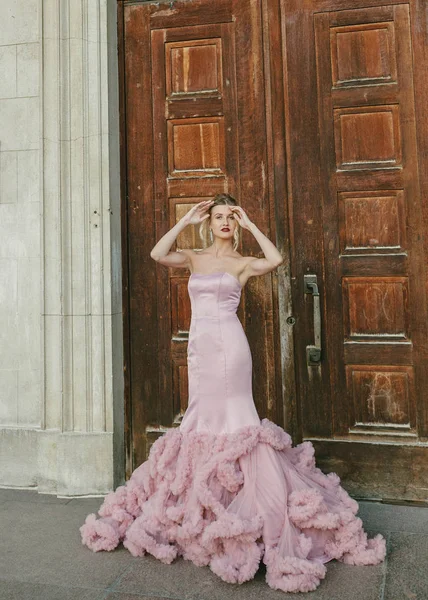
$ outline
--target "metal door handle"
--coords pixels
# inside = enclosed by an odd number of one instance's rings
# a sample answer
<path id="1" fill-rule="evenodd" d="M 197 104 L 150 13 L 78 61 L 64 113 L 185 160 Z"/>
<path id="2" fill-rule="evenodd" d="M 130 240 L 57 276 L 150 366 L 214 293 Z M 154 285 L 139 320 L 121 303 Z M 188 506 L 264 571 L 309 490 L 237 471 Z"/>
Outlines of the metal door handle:
<path id="1" fill-rule="evenodd" d="M 308 294 L 312 294 L 313 298 L 314 331 L 314 345 L 306 345 L 306 356 L 307 364 L 311 366 L 316 366 L 320 363 L 322 354 L 321 349 L 321 324 L 320 303 L 320 299 L 317 281 L 317 276 L 312 274 L 304 274 L 304 292 Z"/>

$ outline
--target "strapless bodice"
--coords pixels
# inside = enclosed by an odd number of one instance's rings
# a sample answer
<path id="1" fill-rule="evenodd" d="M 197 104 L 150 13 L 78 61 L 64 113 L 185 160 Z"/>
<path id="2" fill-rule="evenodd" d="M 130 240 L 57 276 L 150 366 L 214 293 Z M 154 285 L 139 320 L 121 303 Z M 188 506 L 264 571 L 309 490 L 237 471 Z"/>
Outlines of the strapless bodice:
<path id="1" fill-rule="evenodd" d="M 227 272 L 215 272 L 207 274 L 194 273 L 190 276 L 188 286 L 192 312 L 192 319 L 203 318 L 217 318 L 231 316 L 235 316 L 240 301 L 241 293 L 241 286 L 236 277 Z"/>
<path id="2" fill-rule="evenodd" d="M 241 286 L 237 278 L 227 272 L 216 272 L 208 274 L 193 273 L 190 277 L 188 286 L 192 312 L 187 353 L 189 388 L 188 406 L 180 426 L 182 432 L 208 431 L 215 434 L 230 433 L 248 425 L 259 425 L 260 421 L 252 398 L 252 363 L 249 345 L 237 313 L 241 295 Z"/>

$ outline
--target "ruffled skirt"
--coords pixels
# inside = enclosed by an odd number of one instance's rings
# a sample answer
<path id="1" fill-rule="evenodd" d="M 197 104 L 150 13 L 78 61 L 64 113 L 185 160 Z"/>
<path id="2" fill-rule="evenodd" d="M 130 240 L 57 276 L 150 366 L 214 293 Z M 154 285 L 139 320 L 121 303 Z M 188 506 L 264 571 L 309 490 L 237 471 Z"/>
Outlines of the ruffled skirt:
<path id="1" fill-rule="evenodd" d="M 182 433 L 178 428 L 169 431 L 153 443 L 148 460 L 136 469 L 127 483 L 108 494 L 99 510 L 100 519 L 91 513 L 80 529 L 83 543 L 94 551 L 111 551 L 121 542 L 135 556 L 142 556 L 147 552 L 166 564 L 181 556 L 199 566 L 207 566 L 223 580 L 232 583 L 242 583 L 253 578 L 262 560 L 266 567 L 266 581 L 270 587 L 287 592 L 306 592 L 316 589 L 326 572 L 325 563 L 333 559 L 355 565 L 375 565 L 385 558 L 385 541 L 380 534 L 368 540 L 360 518 L 356 517 L 358 505 L 341 486 L 338 476 L 333 473 L 325 475 L 315 466 L 314 449 L 309 441 L 293 447 L 286 431 L 264 418 L 259 426 L 246 426 L 233 433 L 216 435 L 208 432 Z"/>

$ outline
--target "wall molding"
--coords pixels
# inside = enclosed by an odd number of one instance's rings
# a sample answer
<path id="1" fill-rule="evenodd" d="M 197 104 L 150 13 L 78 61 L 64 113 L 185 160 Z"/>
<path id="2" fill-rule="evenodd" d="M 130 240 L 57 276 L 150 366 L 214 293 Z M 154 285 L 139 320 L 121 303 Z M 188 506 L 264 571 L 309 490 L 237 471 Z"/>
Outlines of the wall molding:
<path id="1" fill-rule="evenodd" d="M 113 479 L 123 479 L 123 403 L 123 363 L 120 216 L 119 129 L 116 22 L 116 3 L 112 0 L 40 0 L 42 55 L 41 63 L 42 231 L 42 298 L 43 412 L 41 438 L 51 439 L 54 431 L 56 449 L 69 448 L 62 453 L 61 482 L 58 469 L 54 478 L 56 460 L 39 456 L 39 489 L 50 493 L 73 494 L 105 492 L 113 486 Z M 82 481 L 78 485 L 73 474 L 77 452 L 90 461 L 92 452 L 101 452 L 103 459 L 97 466 L 102 476 L 92 483 L 82 471 Z M 38 451 L 51 455 L 44 442 Z M 70 473 L 70 482 L 64 481 L 64 473 Z M 105 445 L 100 448 L 100 439 L 105 439 Z"/>

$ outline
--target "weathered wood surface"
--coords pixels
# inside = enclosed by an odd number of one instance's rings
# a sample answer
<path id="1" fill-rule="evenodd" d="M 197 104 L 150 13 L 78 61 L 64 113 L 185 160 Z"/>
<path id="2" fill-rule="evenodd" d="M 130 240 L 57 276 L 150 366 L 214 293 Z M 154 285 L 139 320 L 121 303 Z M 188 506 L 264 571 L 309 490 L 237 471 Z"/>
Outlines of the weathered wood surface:
<path id="1" fill-rule="evenodd" d="M 124 278 L 124 305 L 129 337 L 127 402 L 128 442 L 133 444 L 133 467 L 143 461 L 154 438 L 178 421 L 187 404 L 186 343 L 190 313 L 186 291 L 187 275 L 179 270 L 157 269 L 148 256 L 152 245 L 193 203 L 225 190 L 235 194 L 263 231 L 276 241 L 286 260 L 277 275 L 251 280 L 244 294 L 241 313 L 254 358 L 254 396 L 259 413 L 287 428 L 294 440 L 315 439 L 322 468 L 340 471 L 348 488 L 357 494 L 376 497 L 421 499 L 428 485 L 420 461 L 428 459 L 428 440 L 426 267 L 428 254 L 428 108 L 424 100 L 428 86 L 427 26 L 423 0 L 390 4 L 376 0 L 222 0 L 165 3 L 123 2 L 118 14 L 123 15 L 122 58 L 122 155 L 126 149 L 123 190 L 128 279 Z M 303 275 L 316 274 L 321 293 L 323 358 L 319 367 L 306 365 L 306 346 L 313 343 L 313 299 L 303 288 Z M 177 245 L 193 248 L 201 243 L 194 227 L 181 235 Z M 260 251 L 251 236 L 244 235 L 243 252 L 256 254 Z M 391 487 L 385 461 L 396 473 Z"/>
<path id="2" fill-rule="evenodd" d="M 322 467 L 335 471 L 340 456 L 345 483 L 355 494 L 370 495 L 370 481 L 376 497 L 422 499 L 426 496 L 427 486 L 415 465 L 428 458 L 426 419 L 428 400 L 425 362 L 427 345 L 426 260 L 424 217 L 428 206 L 420 189 L 427 183 L 417 166 L 422 157 L 417 144 L 426 144 L 426 107 L 418 114 L 415 99 L 424 95 L 423 82 L 415 75 L 426 62 L 420 31 L 428 28 L 419 2 L 408 5 L 373 2 L 302 2 L 284 0 L 281 4 L 285 31 L 286 110 L 289 147 L 289 200 L 292 214 L 292 279 L 296 282 L 293 300 L 296 323 L 296 365 L 303 438 L 317 440 Z M 306 323 L 313 321 L 302 291 L 302 277 L 308 271 L 317 274 L 322 296 L 323 360 L 320 368 L 306 367 L 303 351 L 314 335 Z M 398 468 L 393 487 L 389 484 L 390 471 L 384 468 L 385 461 Z M 416 71 L 413 67 L 414 56 L 420 57 Z M 304 52 L 298 52 L 303 38 L 306 42 Z"/>
<path id="3" fill-rule="evenodd" d="M 265 84 L 261 4 L 256 0 L 222 2 L 215 6 L 206 0 L 173 4 L 124 3 L 125 74 L 128 206 L 130 373 L 130 403 L 132 416 L 133 466 L 143 461 L 152 441 L 167 428 L 177 425 L 187 405 L 187 372 L 186 359 L 190 306 L 186 290 L 188 272 L 157 267 L 149 257 L 151 247 L 195 203 L 220 191 L 227 191 L 235 195 L 247 212 L 268 235 L 276 234 L 270 227 L 274 214 L 268 169 L 269 159 Z M 244 293 L 240 312 L 252 350 L 254 370 L 254 398 L 260 414 L 281 423 L 283 411 L 279 334 L 276 285 L 278 279 L 267 276 L 250 282 Z M 188 228 L 177 241 L 177 247 L 202 247 L 196 228 Z M 242 250 L 245 254 L 259 254 L 260 250 L 252 237 L 244 234 Z"/>

